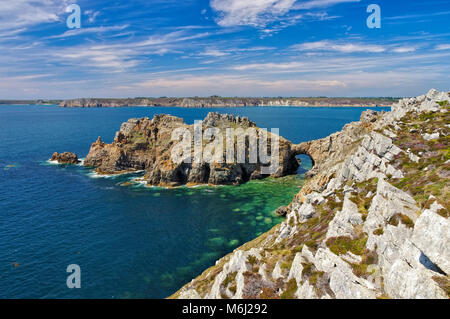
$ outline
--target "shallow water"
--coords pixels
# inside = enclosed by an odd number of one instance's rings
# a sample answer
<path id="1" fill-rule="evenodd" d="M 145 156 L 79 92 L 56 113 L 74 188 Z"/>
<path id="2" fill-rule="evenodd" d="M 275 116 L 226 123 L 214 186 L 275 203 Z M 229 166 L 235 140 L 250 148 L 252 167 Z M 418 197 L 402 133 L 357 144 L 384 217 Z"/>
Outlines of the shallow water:
<path id="1" fill-rule="evenodd" d="M 88 153 L 90 145 L 100 134 L 105 142 L 111 142 L 121 123 L 132 117 L 150 117 L 158 113 L 169 113 L 184 118 L 187 123 L 204 118 L 210 110 L 247 116 L 262 128 L 280 128 L 280 134 L 296 143 L 325 136 L 340 129 L 348 122 L 358 120 L 363 108 L 266 108 L 196 109 L 171 108 L 63 109 L 52 106 L 0 106 L 0 298 L 162 298 L 169 295 L 213 264 L 220 257 L 269 229 L 282 220 L 272 213 L 279 206 L 288 204 L 303 182 L 301 173 L 309 168 L 310 162 L 305 156 L 298 175 L 252 182 L 236 187 L 232 186 L 165 189 L 145 186 L 133 181 L 140 173 L 104 178 L 93 178 L 92 170 L 76 165 L 56 165 L 46 162 L 53 152 L 74 151 L 82 158 Z M 82 275 L 82 289 L 68 289 L 66 285 L 66 267 L 70 264 L 80 264 Z M 120 185 L 130 180 L 133 185 L 126 187 Z"/>

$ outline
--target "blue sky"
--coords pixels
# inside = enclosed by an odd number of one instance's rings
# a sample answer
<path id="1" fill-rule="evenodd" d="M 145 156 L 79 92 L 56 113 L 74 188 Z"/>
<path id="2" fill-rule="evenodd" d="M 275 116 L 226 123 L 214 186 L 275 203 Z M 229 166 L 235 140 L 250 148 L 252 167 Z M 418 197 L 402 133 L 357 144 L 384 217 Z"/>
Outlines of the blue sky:
<path id="1" fill-rule="evenodd" d="M 152 96 L 208 96 L 212 95 L 233 96 L 414 96 L 422 94 L 432 87 L 441 90 L 450 90 L 450 0 L 409 1 L 399 0 L 237 0 L 137 0 L 131 1 L 103 0 L 0 0 L 0 99 L 29 98 L 121 97 Z M 82 29 L 68 30 L 66 6 L 77 3 L 82 9 Z M 365 23 L 369 14 L 365 9 L 373 2 L 381 7 L 382 25 L 381 29 L 369 29 Z"/>

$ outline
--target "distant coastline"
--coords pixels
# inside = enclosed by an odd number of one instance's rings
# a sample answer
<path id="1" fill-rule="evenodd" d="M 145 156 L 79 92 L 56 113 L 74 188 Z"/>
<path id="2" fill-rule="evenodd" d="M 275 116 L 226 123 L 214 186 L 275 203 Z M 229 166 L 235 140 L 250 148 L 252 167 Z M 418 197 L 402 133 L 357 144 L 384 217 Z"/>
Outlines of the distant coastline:
<path id="1" fill-rule="evenodd" d="M 10 104 L 19 105 L 59 105 L 60 107 L 77 108 L 87 108 L 108 107 L 108 108 L 141 106 L 148 107 L 175 107 L 198 108 L 233 107 L 291 106 L 294 107 L 389 107 L 400 99 L 399 98 L 389 97 L 370 98 L 368 97 L 355 98 L 337 97 L 339 98 L 319 97 L 291 97 L 287 98 L 279 97 L 266 97 L 262 98 L 240 97 L 225 97 L 213 96 L 211 97 L 201 97 L 173 98 L 169 97 L 151 98 L 140 97 L 136 98 L 84 98 L 64 100 L 0 100 L 0 105 Z"/>

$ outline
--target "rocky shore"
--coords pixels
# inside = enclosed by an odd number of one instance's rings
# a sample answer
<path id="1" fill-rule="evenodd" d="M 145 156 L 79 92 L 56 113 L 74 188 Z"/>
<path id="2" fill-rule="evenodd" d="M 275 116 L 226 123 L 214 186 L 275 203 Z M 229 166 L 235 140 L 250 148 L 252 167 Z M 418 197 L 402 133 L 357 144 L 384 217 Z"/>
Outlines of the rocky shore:
<path id="1" fill-rule="evenodd" d="M 237 98 L 215 97 L 202 98 L 198 97 L 188 98 L 172 98 L 165 97 L 161 98 L 156 98 L 100 99 L 77 99 L 61 101 L 59 107 L 76 107 L 81 108 L 104 107 L 120 107 L 143 106 L 165 106 L 193 108 L 235 107 L 268 106 L 286 106 L 309 107 L 327 107 L 331 106 L 342 107 L 367 107 L 390 106 L 398 100 L 394 98 L 327 98 L 323 97 L 315 98 Z"/>
<path id="2" fill-rule="evenodd" d="M 427 95 L 402 100 L 392 106 L 392 111 L 387 113 L 365 112 L 360 121 L 346 125 L 343 130 L 326 138 L 292 146 L 291 152 L 309 154 L 315 163 L 307 181 L 288 207 L 280 208 L 277 213 L 287 217 L 283 223 L 217 261 L 215 265 L 183 287 L 171 297 L 184 299 L 205 298 L 280 298 L 284 299 L 357 298 L 450 298 L 450 224 L 449 218 L 450 178 L 450 148 L 449 144 L 450 112 L 450 93 L 431 90 Z"/>
<path id="3" fill-rule="evenodd" d="M 146 172 L 143 179 L 150 185 L 165 186 L 170 186 L 208 184 L 216 185 L 239 184 L 256 179 L 260 179 L 268 176 L 279 177 L 295 173 L 299 166 L 296 153 L 292 151 L 292 143 L 281 137 L 268 133 L 268 155 L 271 149 L 271 141 L 276 137 L 279 141 L 278 170 L 266 174 L 264 169 L 268 164 L 260 161 L 252 162 L 247 155 L 243 162 L 238 162 L 235 155 L 234 161 L 225 161 L 227 144 L 232 142 L 234 150 L 242 149 L 249 155 L 249 149 L 253 146 L 249 138 L 240 140 L 237 136 L 230 141 L 226 139 L 225 132 L 227 128 L 247 130 L 253 128 L 256 134 L 255 141 L 264 136 L 266 131 L 260 129 L 246 117 L 236 117 L 232 115 L 221 115 L 217 113 L 209 113 L 203 121 L 202 131 L 212 128 L 221 130 L 223 142 L 223 162 L 214 162 L 210 164 L 204 161 L 198 162 L 193 161 L 177 163 L 173 161 L 172 154 L 177 143 L 171 139 L 173 132 L 178 129 L 184 129 L 194 137 L 194 125 L 188 125 L 184 123 L 183 119 L 168 115 L 157 115 L 152 119 L 147 118 L 131 119 L 122 125 L 111 144 L 104 144 L 100 137 L 92 145 L 89 152 L 84 161 L 85 166 L 94 167 L 96 172 L 100 174 L 117 174 L 142 170 Z M 190 153 L 194 158 L 194 140 L 192 140 Z M 214 136 L 209 142 L 216 141 Z"/>

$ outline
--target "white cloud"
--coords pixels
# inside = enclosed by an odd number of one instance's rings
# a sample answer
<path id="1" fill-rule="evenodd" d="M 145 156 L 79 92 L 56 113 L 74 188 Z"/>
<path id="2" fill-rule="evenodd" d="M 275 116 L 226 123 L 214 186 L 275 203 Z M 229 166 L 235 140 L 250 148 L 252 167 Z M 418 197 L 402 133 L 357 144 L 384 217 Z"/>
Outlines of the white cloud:
<path id="1" fill-rule="evenodd" d="M 436 45 L 435 50 L 450 50 L 450 44 L 442 44 L 437 46 Z"/>
<path id="2" fill-rule="evenodd" d="M 392 50 L 392 52 L 399 53 L 408 53 L 415 52 L 416 50 L 416 48 L 414 47 L 397 47 Z"/>
<path id="3" fill-rule="evenodd" d="M 385 52 L 386 48 L 382 46 L 378 45 L 372 45 L 356 43 L 340 43 L 324 40 L 323 41 L 311 42 L 304 43 L 292 46 L 292 48 L 297 50 L 304 51 L 331 51 L 345 53 L 354 53 L 363 52 L 378 53 Z"/>
<path id="4" fill-rule="evenodd" d="M 39 24 L 59 21 L 62 14 L 69 3 L 73 3 L 77 1 L 63 0 L 4 0 L 1 2 L 0 17 L 0 30 L 14 30 Z"/>
<path id="5" fill-rule="evenodd" d="M 128 25 L 124 25 L 122 26 L 112 26 L 104 27 L 104 26 L 88 28 L 75 29 L 69 30 L 59 35 L 49 37 L 49 39 L 54 38 L 65 38 L 73 36 L 77 36 L 87 34 L 97 33 L 96 34 L 104 33 L 112 31 L 120 31 L 128 27 Z"/>
<path id="6" fill-rule="evenodd" d="M 230 53 L 221 51 L 214 49 L 209 49 L 204 52 L 203 52 L 198 55 L 204 56 L 213 57 L 221 57 L 229 55 L 229 54 Z"/>
<path id="7" fill-rule="evenodd" d="M 240 71 L 253 70 L 295 70 L 301 68 L 305 66 L 305 64 L 300 62 L 289 62 L 285 63 L 271 63 L 251 64 L 239 65 L 231 68 L 234 70 Z"/>
<path id="8" fill-rule="evenodd" d="M 183 31 L 177 31 L 166 34 L 161 34 L 153 35 L 143 40 L 131 42 L 117 42 L 109 44 L 99 45 L 85 45 L 74 47 L 70 47 L 55 51 L 52 53 L 59 63 L 69 65 L 80 65 L 80 67 L 89 70 L 93 68 L 98 69 L 104 69 L 109 72 L 120 72 L 134 67 L 144 60 L 149 61 L 148 56 L 153 55 L 163 55 L 167 53 L 183 53 L 177 49 L 187 47 L 186 41 L 207 37 L 210 33 L 188 34 Z M 222 52 L 211 50 L 203 53 L 217 56 Z M 79 30 L 73 30 L 73 32 L 81 31 L 83 34 L 83 29 Z M 48 56 L 44 56 L 46 60 L 49 60 Z M 98 29 L 96 28 L 89 28 L 87 30 Z M 64 37 L 62 35 L 57 37 Z"/>
<path id="9" fill-rule="evenodd" d="M 355 2 L 359 2 L 362 0 L 310 0 L 312 1 L 308 1 L 301 3 L 297 4 L 294 9 L 309 9 L 321 7 L 326 7 L 342 3 Z"/>
<path id="10" fill-rule="evenodd" d="M 99 11 L 87 10 L 86 9 L 85 13 L 88 17 L 88 21 L 91 23 L 93 23 L 97 17 L 97 16 L 101 14 L 100 13 Z"/>
<path id="11" fill-rule="evenodd" d="M 301 19 L 303 16 L 299 14 L 289 17 L 286 16 L 292 11 L 303 10 L 309 10 L 315 8 L 323 8 L 341 3 L 352 2 L 358 2 L 361 0 L 314 0 L 303 2 L 296 0 L 210 0 L 210 5 L 212 9 L 218 13 L 217 23 L 221 26 L 226 27 L 248 25 L 258 27 L 264 27 L 273 22 L 283 20 L 282 22 L 288 25 Z M 321 13 L 321 17 L 327 16 L 326 13 Z M 264 30 L 270 33 L 270 29 Z"/>
<path id="12" fill-rule="evenodd" d="M 240 0 L 211 0 L 210 3 L 212 9 L 219 13 L 218 24 L 225 27 L 242 25 L 263 26 L 272 21 L 282 16 L 291 10 L 296 0 L 248 0 L 244 1 Z"/>
<path id="13" fill-rule="evenodd" d="M 417 70 L 421 67 L 429 67 L 429 63 L 437 63 L 441 61 L 449 59 L 450 52 L 443 52 L 441 53 L 413 54 L 409 55 L 391 55 L 388 60 L 384 55 L 356 56 L 332 56 L 328 55 L 306 56 L 297 56 L 295 61 L 286 61 L 263 63 L 246 64 L 236 65 L 229 68 L 230 70 L 239 71 L 244 71 L 248 74 L 257 74 L 265 77 L 274 76 L 281 76 L 289 74 L 289 76 L 307 76 L 311 74 L 344 74 L 360 72 L 379 72 L 379 70 L 395 70 L 395 71 L 407 69 L 412 70 L 410 66 L 414 66 Z M 441 65 L 440 69 L 445 72 L 450 68 L 444 69 Z M 421 69 L 417 74 L 422 73 Z"/>
<path id="14" fill-rule="evenodd" d="M 318 92 L 325 92 L 331 89 L 342 88 L 346 86 L 344 82 L 332 79 L 275 79 L 273 80 L 234 75 L 200 75 L 194 76 L 190 75 L 184 76 L 177 75 L 176 77 L 158 78 L 152 79 L 135 84 L 131 86 L 119 87 L 116 89 L 136 90 L 137 93 L 143 91 L 155 94 L 160 94 L 157 92 L 164 92 L 165 95 L 172 96 L 190 96 L 194 94 L 205 96 L 213 94 L 230 95 L 234 96 L 239 95 L 247 97 L 250 91 L 262 95 L 270 94 L 276 95 L 301 91 Z"/>
<path id="15" fill-rule="evenodd" d="M 61 63 L 72 65 L 76 65 L 78 64 L 85 68 L 93 68 L 91 67 L 100 68 L 104 68 L 109 70 L 109 72 L 119 71 L 136 66 L 139 62 L 133 58 L 135 54 L 132 49 L 121 49 L 114 47 L 114 48 L 107 46 L 92 46 L 81 48 L 82 47 L 68 49 L 61 52 L 54 53 L 54 56 L 59 59 Z"/>

